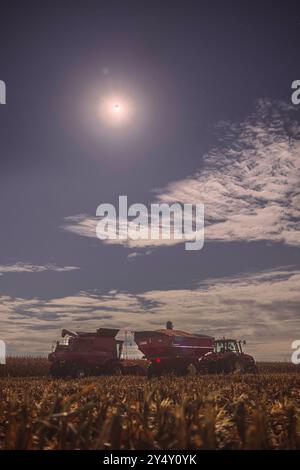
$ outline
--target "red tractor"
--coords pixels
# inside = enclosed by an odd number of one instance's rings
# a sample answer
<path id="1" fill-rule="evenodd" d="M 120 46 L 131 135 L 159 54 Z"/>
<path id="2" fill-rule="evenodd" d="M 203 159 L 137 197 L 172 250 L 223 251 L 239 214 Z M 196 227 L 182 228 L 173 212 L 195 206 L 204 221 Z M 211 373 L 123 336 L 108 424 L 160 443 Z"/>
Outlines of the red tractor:
<path id="1" fill-rule="evenodd" d="M 257 367 L 253 357 L 243 352 L 242 347 L 242 343 L 245 344 L 245 342 L 239 341 L 232 339 L 227 339 L 226 338 L 215 340 L 213 352 L 209 352 L 199 359 L 198 370 L 201 373 L 210 373 L 214 374 L 221 373 L 257 373 Z"/>
<path id="2" fill-rule="evenodd" d="M 120 330 L 116 329 L 99 328 L 95 333 L 77 332 L 73 332 L 66 330 L 62 330 L 62 339 L 56 342 L 53 352 L 49 354 L 48 358 L 51 363 L 50 374 L 55 377 L 65 377 L 69 376 L 79 378 L 89 375 L 98 375 L 102 374 L 119 375 L 123 374 L 123 366 L 121 360 L 123 341 L 114 339 Z"/>
<path id="3" fill-rule="evenodd" d="M 139 349 L 148 361 L 148 377 L 159 376 L 168 373 L 174 373 L 177 375 L 185 375 L 194 370 L 196 372 L 198 368 L 199 359 L 207 353 L 213 350 L 214 342 L 214 338 L 206 335 L 192 334 L 177 330 L 173 330 L 173 326 L 171 322 L 167 322 L 167 327 L 163 330 L 135 332 L 134 337 Z"/>

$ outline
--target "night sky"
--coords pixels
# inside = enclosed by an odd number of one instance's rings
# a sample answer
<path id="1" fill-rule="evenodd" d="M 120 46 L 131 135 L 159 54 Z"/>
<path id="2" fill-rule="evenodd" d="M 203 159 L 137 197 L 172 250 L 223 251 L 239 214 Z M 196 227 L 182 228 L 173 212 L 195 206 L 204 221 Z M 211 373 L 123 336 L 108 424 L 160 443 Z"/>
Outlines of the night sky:
<path id="1" fill-rule="evenodd" d="M 0 105 L 0 215 L 0 339 L 5 340 L 10 354 L 39 354 L 48 352 L 63 327 L 88 331 L 102 326 L 135 329 L 158 329 L 169 319 L 179 328 L 200 333 L 247 339 L 247 351 L 262 359 L 290 360 L 292 341 L 300 338 L 299 316 L 300 310 L 300 107 L 291 103 L 291 83 L 300 78 L 300 9 L 297 2 L 149 1 L 64 1 L 57 2 L 0 2 L 0 78 L 7 86 L 7 105 Z M 129 203 L 174 202 L 205 203 L 205 245 L 201 251 L 186 251 L 182 243 L 149 244 L 105 243 L 96 238 L 95 225 L 96 207 L 102 203 L 116 204 L 121 194 L 127 195 Z M 135 106 L 134 114 L 123 127 L 108 126 L 98 113 L 99 102 L 117 90 Z"/>

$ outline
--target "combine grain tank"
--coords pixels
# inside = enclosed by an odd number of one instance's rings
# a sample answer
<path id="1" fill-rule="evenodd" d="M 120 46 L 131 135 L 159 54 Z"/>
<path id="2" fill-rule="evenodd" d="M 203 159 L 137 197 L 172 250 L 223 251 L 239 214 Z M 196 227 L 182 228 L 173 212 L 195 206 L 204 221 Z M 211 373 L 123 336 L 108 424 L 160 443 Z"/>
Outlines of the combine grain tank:
<path id="1" fill-rule="evenodd" d="M 149 362 L 148 373 L 149 377 L 161 375 L 167 373 L 175 373 L 179 375 L 184 375 L 188 373 L 194 371 L 198 370 L 199 359 L 207 353 L 213 351 L 214 345 L 214 338 L 206 335 L 194 334 L 189 333 L 179 330 L 174 330 L 171 322 L 168 322 L 166 329 L 151 331 L 143 331 L 134 333 L 134 337 L 139 349 L 144 355 Z"/>

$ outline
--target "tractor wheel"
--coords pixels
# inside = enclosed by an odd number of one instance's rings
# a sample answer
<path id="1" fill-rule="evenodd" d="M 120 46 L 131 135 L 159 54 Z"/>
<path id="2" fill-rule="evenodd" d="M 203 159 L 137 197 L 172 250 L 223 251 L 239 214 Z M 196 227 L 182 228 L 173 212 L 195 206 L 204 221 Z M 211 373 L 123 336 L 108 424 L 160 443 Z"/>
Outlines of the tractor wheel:
<path id="1" fill-rule="evenodd" d="M 160 376 L 159 375 L 157 371 L 153 365 L 154 364 L 150 364 L 147 370 L 147 378 L 150 379 L 154 377 Z"/>
<path id="2" fill-rule="evenodd" d="M 237 375 L 239 374 L 243 374 L 244 372 L 244 366 L 242 362 L 239 358 L 236 358 L 232 365 L 232 370 L 231 368 L 232 373 Z"/>
<path id="3" fill-rule="evenodd" d="M 121 376 L 123 375 L 123 371 L 122 367 L 118 364 L 115 364 L 114 366 L 113 364 L 110 374 L 114 376 Z"/>
<path id="4" fill-rule="evenodd" d="M 86 377 L 86 372 L 83 367 L 79 367 L 75 369 L 74 374 L 74 378 L 78 379 L 82 379 L 82 378 Z"/>
<path id="5" fill-rule="evenodd" d="M 190 363 L 187 367 L 185 373 L 185 375 L 192 377 L 196 376 L 197 374 L 197 370 L 196 366 L 192 363 Z"/>
<path id="6" fill-rule="evenodd" d="M 248 366 L 246 366 L 245 372 L 253 374 L 258 374 L 258 368 L 256 364 L 252 365 L 250 367 Z"/>

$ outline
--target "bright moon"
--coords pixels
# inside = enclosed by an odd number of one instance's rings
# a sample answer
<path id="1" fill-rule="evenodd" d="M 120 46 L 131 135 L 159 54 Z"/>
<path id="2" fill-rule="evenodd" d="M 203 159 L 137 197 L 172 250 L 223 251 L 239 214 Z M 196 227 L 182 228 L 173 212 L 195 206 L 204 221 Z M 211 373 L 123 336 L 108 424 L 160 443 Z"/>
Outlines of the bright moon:
<path id="1" fill-rule="evenodd" d="M 116 97 L 112 96 L 101 100 L 100 109 L 99 108 L 101 120 L 107 125 L 111 127 L 124 127 L 132 122 L 133 118 L 133 107 L 131 101 L 124 97 Z"/>

